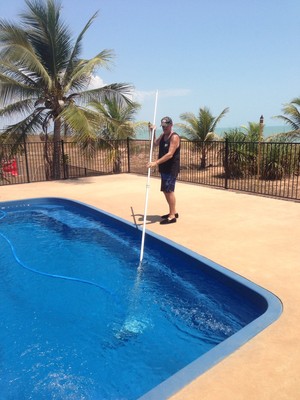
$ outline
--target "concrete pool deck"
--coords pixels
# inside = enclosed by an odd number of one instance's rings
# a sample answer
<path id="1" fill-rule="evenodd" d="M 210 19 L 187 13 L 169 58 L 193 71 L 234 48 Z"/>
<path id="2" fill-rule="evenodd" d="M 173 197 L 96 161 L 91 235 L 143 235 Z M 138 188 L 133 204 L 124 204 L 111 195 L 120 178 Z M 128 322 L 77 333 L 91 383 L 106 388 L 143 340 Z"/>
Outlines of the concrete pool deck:
<path id="1" fill-rule="evenodd" d="M 160 226 L 160 215 L 167 212 L 166 202 L 160 190 L 160 180 L 152 177 L 149 194 L 147 229 L 182 245 L 241 275 L 277 295 L 283 303 L 283 312 L 279 319 L 236 351 L 171 397 L 172 400 L 241 400 L 245 399 L 266 400 L 299 400 L 300 386 L 300 350 L 299 339 L 300 315 L 300 203 L 215 189 L 192 184 L 177 183 L 176 190 L 179 218 L 176 224 Z M 80 201 L 104 210 L 132 222 L 132 207 L 138 224 L 142 224 L 144 210 L 146 186 L 146 177 L 128 174 L 72 180 L 34 183 L 0 187 L 0 202 L 6 201 L 40 197 L 62 197 Z"/>

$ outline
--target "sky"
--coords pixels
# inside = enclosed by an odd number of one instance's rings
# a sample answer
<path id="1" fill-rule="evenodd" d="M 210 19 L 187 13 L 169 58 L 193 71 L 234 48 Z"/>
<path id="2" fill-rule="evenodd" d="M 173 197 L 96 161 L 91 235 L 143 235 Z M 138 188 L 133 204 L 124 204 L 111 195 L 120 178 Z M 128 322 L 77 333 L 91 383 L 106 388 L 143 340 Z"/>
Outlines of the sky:
<path id="1" fill-rule="evenodd" d="M 98 11 L 98 16 L 84 36 L 82 54 L 83 58 L 91 58 L 104 49 L 113 49 L 115 56 L 111 70 L 99 69 L 94 78 L 95 84 L 128 83 L 134 86 L 134 99 L 142 105 L 135 119 L 159 123 L 163 116 L 172 116 L 174 123 L 181 122 L 180 114 L 187 112 L 198 114 L 200 108 L 207 107 L 216 118 L 227 106 L 229 111 L 220 123 L 218 127 L 237 127 L 258 121 L 263 114 L 265 126 L 283 125 L 275 116 L 283 114 L 283 106 L 300 95 L 300 54 L 299 50 L 300 28 L 300 0 L 121 0 L 87 0 L 83 1 L 61 0 L 63 20 L 68 24 L 75 39 L 93 14 Z M 0 9 L 1 18 L 17 21 L 19 13 L 25 9 L 25 0 L 1 0 Z M 158 91 L 157 111 L 155 119 L 155 92 Z"/>

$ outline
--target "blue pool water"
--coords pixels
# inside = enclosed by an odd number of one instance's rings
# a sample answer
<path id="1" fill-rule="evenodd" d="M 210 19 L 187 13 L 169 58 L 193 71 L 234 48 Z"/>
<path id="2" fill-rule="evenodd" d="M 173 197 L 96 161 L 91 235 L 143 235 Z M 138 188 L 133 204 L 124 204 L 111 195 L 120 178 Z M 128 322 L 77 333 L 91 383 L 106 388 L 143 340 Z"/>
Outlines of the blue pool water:
<path id="1" fill-rule="evenodd" d="M 85 399 L 92 400 L 151 399 L 166 398 L 267 326 L 280 315 L 281 307 L 277 298 L 263 289 L 225 270 L 208 260 L 153 234 L 146 234 L 144 259 L 142 265 L 138 266 L 141 234 L 133 225 L 80 203 L 64 199 L 46 198 L 4 203 L 0 203 L 0 390 L 3 399 Z"/>

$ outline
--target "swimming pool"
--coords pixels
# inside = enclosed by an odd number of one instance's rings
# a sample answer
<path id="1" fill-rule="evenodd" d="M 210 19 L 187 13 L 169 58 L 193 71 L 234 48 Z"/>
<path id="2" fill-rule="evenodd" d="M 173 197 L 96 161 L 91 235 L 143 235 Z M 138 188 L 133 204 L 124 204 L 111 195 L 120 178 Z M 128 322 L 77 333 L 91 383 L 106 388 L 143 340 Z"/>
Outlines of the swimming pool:
<path id="1" fill-rule="evenodd" d="M 141 231 L 125 221 L 81 203 L 59 198 L 44 198 L 0 203 L 0 221 L 1 323 L 0 392 L 8 398 L 121 399 L 165 399 L 243 344 L 279 317 L 282 309 L 278 298 L 260 287 L 208 260 L 155 234 L 147 233 L 143 266 L 138 268 Z"/>

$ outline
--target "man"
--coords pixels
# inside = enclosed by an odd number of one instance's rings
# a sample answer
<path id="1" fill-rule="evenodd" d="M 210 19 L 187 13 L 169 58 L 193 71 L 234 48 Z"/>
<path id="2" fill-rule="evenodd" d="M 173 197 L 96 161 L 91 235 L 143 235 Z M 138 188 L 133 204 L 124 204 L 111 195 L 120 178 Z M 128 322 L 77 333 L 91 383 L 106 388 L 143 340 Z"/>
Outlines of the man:
<path id="1" fill-rule="evenodd" d="M 147 168 L 159 166 L 159 171 L 161 175 L 161 190 L 164 194 L 169 207 L 169 213 L 162 216 L 162 220 L 159 224 L 167 224 L 176 223 L 177 219 L 179 216 L 176 210 L 175 185 L 180 168 L 180 138 L 178 134 L 173 131 L 173 123 L 171 117 L 165 117 L 161 119 L 161 126 L 164 132 L 156 139 L 155 135 L 156 127 L 151 125 L 150 124 L 150 129 L 154 129 L 154 145 L 159 145 L 159 155 L 157 160 L 147 164 Z"/>

